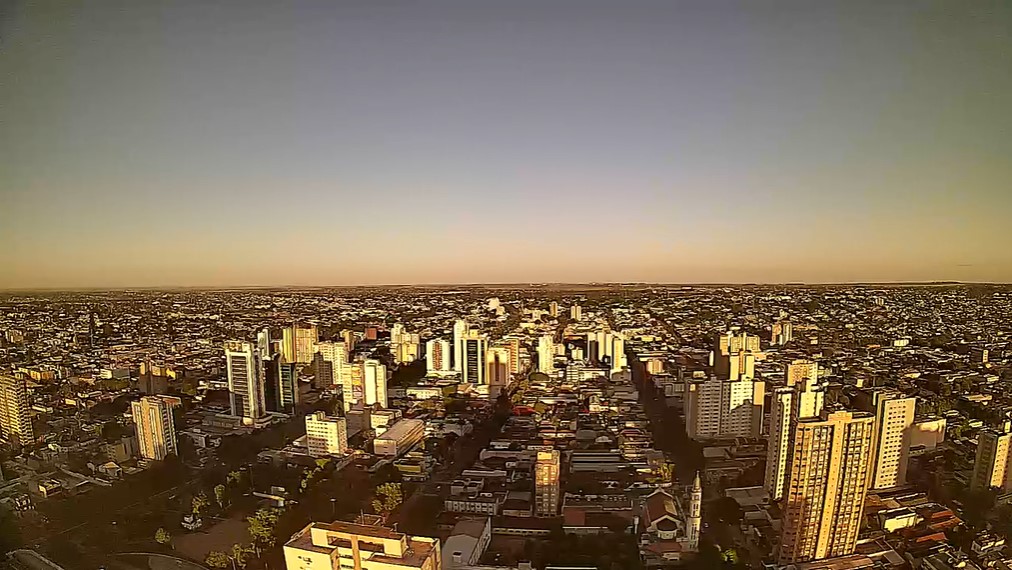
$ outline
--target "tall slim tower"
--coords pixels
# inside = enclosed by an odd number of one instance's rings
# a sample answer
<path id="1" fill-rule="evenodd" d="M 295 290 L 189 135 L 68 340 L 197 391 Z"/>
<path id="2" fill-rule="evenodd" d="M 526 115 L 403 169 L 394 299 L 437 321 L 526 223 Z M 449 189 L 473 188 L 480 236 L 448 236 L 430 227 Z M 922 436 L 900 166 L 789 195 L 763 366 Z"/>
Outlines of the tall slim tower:
<path id="1" fill-rule="evenodd" d="M 131 403 L 131 409 L 137 437 L 140 456 L 146 459 L 158 461 L 164 460 L 170 454 L 178 454 L 177 440 L 172 409 L 176 406 L 182 404 L 180 398 L 161 395 L 143 397 L 139 400 Z"/>
<path id="2" fill-rule="evenodd" d="M 462 353 L 462 382 L 480 385 L 488 383 L 485 377 L 487 344 L 487 338 L 483 335 L 475 331 L 471 331 L 461 339 Z"/>
<path id="3" fill-rule="evenodd" d="M 552 517 L 557 515 L 559 506 L 560 490 L 560 454 L 558 450 L 538 451 L 535 466 L 535 516 L 542 517 Z"/>
<path id="4" fill-rule="evenodd" d="M 508 347 L 496 346 L 488 349 L 486 356 L 486 371 L 485 375 L 486 381 L 489 386 L 489 397 L 493 399 L 498 397 L 502 390 L 504 390 L 509 384 L 511 374 L 509 369 L 510 355 Z"/>
<path id="5" fill-rule="evenodd" d="M 318 366 L 317 372 L 318 376 L 323 373 L 324 378 L 318 378 L 321 382 L 322 386 L 328 386 L 342 385 L 344 376 L 347 372 L 348 364 L 348 354 L 347 345 L 342 341 L 326 341 L 317 343 L 317 347 L 319 360 L 325 363 L 322 367 Z"/>
<path id="6" fill-rule="evenodd" d="M 252 343 L 244 341 L 225 341 L 225 350 L 231 410 L 231 415 L 242 417 L 246 423 L 252 423 L 265 415 L 266 411 L 264 388 L 264 367 L 258 351 Z"/>
<path id="7" fill-rule="evenodd" d="M 387 367 L 378 360 L 368 359 L 363 363 L 364 381 L 364 403 L 367 405 L 379 404 L 382 408 L 388 408 L 387 389 Z"/>
<path id="8" fill-rule="evenodd" d="M 25 379 L 7 375 L 0 375 L 0 438 L 15 446 L 30 444 L 34 439 L 34 434 L 29 412 L 29 402 L 26 381 Z"/>
<path id="9" fill-rule="evenodd" d="M 452 369 L 451 360 L 450 343 L 444 339 L 433 339 L 426 342 L 426 361 L 428 373 L 443 374 L 450 372 Z"/>
<path id="10" fill-rule="evenodd" d="M 573 304 L 570 309 L 570 316 L 571 320 L 578 321 L 582 321 L 582 307 L 577 304 Z"/>
<path id="11" fill-rule="evenodd" d="M 549 313 L 550 317 L 554 318 L 558 318 L 559 309 L 559 305 L 557 301 L 551 301 L 549 305 Z"/>
<path id="12" fill-rule="evenodd" d="M 555 345 L 552 335 L 544 335 L 539 338 L 537 349 L 538 363 L 538 371 L 550 374 L 554 371 Z"/>
<path id="13" fill-rule="evenodd" d="M 701 529 L 701 520 L 702 490 L 699 472 L 697 470 L 694 480 L 692 490 L 690 496 L 688 519 L 686 526 L 688 544 L 690 551 L 697 551 L 698 547 Z"/>
<path id="14" fill-rule="evenodd" d="M 788 564 L 848 555 L 854 552 L 860 527 L 867 488 L 874 424 L 874 416 L 846 411 L 838 411 L 815 418 L 799 420 L 796 426 L 789 470 L 789 483 L 785 492 L 781 541 L 778 551 L 778 564 Z"/>
<path id="15" fill-rule="evenodd" d="M 463 372 L 463 367 L 464 356 L 463 338 L 468 333 L 469 329 L 467 322 L 462 319 L 457 319 L 453 326 L 453 360 L 454 370 L 458 372 Z"/>
<path id="16" fill-rule="evenodd" d="M 973 475 L 971 481 L 971 490 L 984 490 L 994 487 L 1006 492 L 1012 489 L 1012 469 L 1010 469 L 1010 450 L 1012 450 L 1012 434 L 1006 421 L 1004 429 L 1000 431 L 990 429 L 981 431 L 979 435 Z"/>

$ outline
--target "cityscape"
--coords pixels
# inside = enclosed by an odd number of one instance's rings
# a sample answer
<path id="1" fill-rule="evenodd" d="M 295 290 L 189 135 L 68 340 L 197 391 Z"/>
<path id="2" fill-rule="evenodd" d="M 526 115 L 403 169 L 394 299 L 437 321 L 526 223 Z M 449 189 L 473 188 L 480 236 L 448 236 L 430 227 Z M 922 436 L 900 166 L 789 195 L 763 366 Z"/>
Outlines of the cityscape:
<path id="1" fill-rule="evenodd" d="M 1012 286 L 946 284 L 911 286 L 699 286 L 534 284 L 522 286 L 189 290 L 8 294 L 0 300 L 4 371 L 0 378 L 0 425 L 5 443 L 2 467 L 3 545 L 17 565 L 69 568 L 148 568 L 164 555 L 183 568 L 326 570 L 346 568 L 492 569 L 595 568 L 1000 568 L 1012 561 L 1005 544 L 1012 527 L 1012 402 L 1006 390 L 1012 370 Z"/>
<path id="2" fill-rule="evenodd" d="M 933 0 L 127 0 L 0 0 L 0 570 L 1012 570 L 1012 3 Z"/>

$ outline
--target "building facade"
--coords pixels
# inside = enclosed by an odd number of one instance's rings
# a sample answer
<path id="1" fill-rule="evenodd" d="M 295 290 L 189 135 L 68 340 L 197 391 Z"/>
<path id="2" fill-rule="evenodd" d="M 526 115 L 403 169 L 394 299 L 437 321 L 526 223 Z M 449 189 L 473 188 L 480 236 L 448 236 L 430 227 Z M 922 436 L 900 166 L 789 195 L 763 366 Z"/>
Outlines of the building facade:
<path id="1" fill-rule="evenodd" d="M 540 517 L 552 517 L 558 514 L 560 495 L 560 454 L 558 450 L 538 451 L 534 468 L 535 489 L 534 504 L 534 515 Z"/>
<path id="2" fill-rule="evenodd" d="M 163 460 L 170 454 L 178 455 L 178 449 L 176 432 L 174 424 L 173 408 L 181 404 L 180 398 L 161 395 L 147 396 L 131 403 L 131 410 L 136 432 L 139 453 L 142 458 L 157 461 Z"/>
<path id="3" fill-rule="evenodd" d="M 296 534 L 283 546 L 286 570 L 441 570 L 442 564 L 439 539 L 405 535 L 384 527 L 357 524 L 337 521 L 332 523 L 311 523 Z"/>
<path id="4" fill-rule="evenodd" d="M 347 425 L 344 417 L 331 417 L 322 412 L 316 412 L 305 417 L 307 451 L 312 457 L 323 457 L 343 454 L 347 449 Z"/>
<path id="5" fill-rule="evenodd" d="M 0 438 L 14 446 L 26 445 L 34 441 L 34 433 L 29 412 L 30 406 L 28 395 L 26 380 L 12 375 L 0 375 Z"/>
<path id="6" fill-rule="evenodd" d="M 252 343 L 241 341 L 225 341 L 225 352 L 231 412 L 233 416 L 242 417 L 245 423 L 252 423 L 265 415 L 266 409 L 264 386 L 264 368 L 259 352 Z"/>

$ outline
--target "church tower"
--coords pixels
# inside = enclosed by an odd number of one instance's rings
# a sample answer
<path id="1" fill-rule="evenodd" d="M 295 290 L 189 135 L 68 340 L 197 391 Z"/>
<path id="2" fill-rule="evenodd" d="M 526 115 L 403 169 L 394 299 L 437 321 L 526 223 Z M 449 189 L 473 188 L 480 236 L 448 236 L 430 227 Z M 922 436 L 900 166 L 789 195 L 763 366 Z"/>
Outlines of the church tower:
<path id="1" fill-rule="evenodd" d="M 688 514 L 688 519 L 686 523 L 688 547 L 691 551 L 697 551 L 699 543 L 701 523 L 702 488 L 698 471 L 697 470 L 691 492 Z"/>

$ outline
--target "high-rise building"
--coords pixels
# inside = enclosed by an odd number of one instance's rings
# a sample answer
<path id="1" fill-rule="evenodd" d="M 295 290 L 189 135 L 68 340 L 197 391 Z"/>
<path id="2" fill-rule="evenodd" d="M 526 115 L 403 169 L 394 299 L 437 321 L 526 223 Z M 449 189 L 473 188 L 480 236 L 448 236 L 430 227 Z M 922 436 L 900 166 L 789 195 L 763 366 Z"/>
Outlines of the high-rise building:
<path id="1" fill-rule="evenodd" d="M 318 388 L 326 388 L 343 385 L 344 377 L 348 372 L 348 353 L 346 344 L 342 341 L 326 341 L 317 343 L 317 352 L 315 360 Z"/>
<path id="2" fill-rule="evenodd" d="M 485 374 L 486 382 L 489 387 L 489 397 L 495 399 L 509 384 L 511 375 L 509 367 L 510 361 L 510 353 L 508 347 L 496 346 L 488 349 L 486 356 L 486 370 Z"/>
<path id="3" fill-rule="evenodd" d="M 509 372 L 512 374 L 520 374 L 520 340 L 517 338 L 506 338 L 500 341 L 498 345 L 508 350 L 509 354 Z"/>
<path id="4" fill-rule="evenodd" d="M 336 521 L 331 523 L 311 523 L 292 537 L 283 547 L 287 570 L 441 570 L 442 564 L 439 539 L 409 536 L 384 527 Z"/>
<path id="5" fill-rule="evenodd" d="M 817 364 L 814 375 L 803 361 L 795 361 L 787 366 L 787 386 L 776 389 L 771 398 L 770 430 L 768 444 L 765 486 L 771 500 L 778 500 L 783 497 L 787 474 L 788 462 L 791 455 L 791 444 L 795 426 L 798 420 L 816 417 L 822 412 L 824 400 L 824 386 L 818 384 Z M 808 370 L 806 374 L 799 373 L 803 369 Z"/>
<path id="6" fill-rule="evenodd" d="M 343 378 L 342 389 L 342 397 L 345 410 L 349 409 L 356 403 L 364 402 L 365 398 L 365 366 L 363 362 L 354 362 L 349 367 L 349 373 Z"/>
<path id="7" fill-rule="evenodd" d="M 9 375 L 0 375 L 0 438 L 14 446 L 26 445 L 34 441 L 34 433 L 29 413 L 30 407 L 26 379 Z"/>
<path id="8" fill-rule="evenodd" d="M 330 455 L 342 455 L 347 449 L 347 426 L 345 417 L 330 417 L 321 411 L 305 416 L 306 438 L 306 443 L 309 455 L 316 457 L 324 457 Z"/>
<path id="9" fill-rule="evenodd" d="M 369 359 L 364 361 L 363 365 L 364 379 L 364 403 L 367 405 L 379 404 L 382 408 L 388 408 L 387 391 L 387 367 L 378 360 Z"/>
<path id="10" fill-rule="evenodd" d="M 711 354 L 711 364 L 716 375 L 720 378 L 726 378 L 753 377 L 754 356 L 747 353 L 756 353 L 760 351 L 760 342 L 758 336 L 749 335 L 744 332 L 737 334 L 733 330 L 718 336 Z"/>
<path id="11" fill-rule="evenodd" d="M 559 313 L 559 305 L 557 301 L 551 301 L 549 305 L 549 315 L 553 318 L 557 318 Z"/>
<path id="12" fill-rule="evenodd" d="M 1007 421 L 1002 430 L 984 429 L 979 434 L 974 469 L 971 484 L 971 490 L 985 490 L 991 488 L 998 488 L 1005 492 L 1012 490 L 1012 469 L 1010 469 L 1010 450 L 1012 450 L 1012 435 Z"/>
<path id="13" fill-rule="evenodd" d="M 343 329 L 340 334 L 342 339 L 346 346 L 346 350 L 348 354 L 351 354 L 355 347 L 357 339 L 354 331 L 350 329 Z"/>
<path id="14" fill-rule="evenodd" d="M 471 384 L 482 385 L 488 383 L 485 377 L 486 365 L 487 337 L 475 331 L 471 331 L 461 338 L 462 370 L 462 382 Z"/>
<path id="15" fill-rule="evenodd" d="M 390 346 L 390 351 L 396 364 L 404 364 L 412 362 L 418 359 L 420 347 L 420 338 L 418 334 L 408 333 L 405 331 L 404 326 L 398 323 L 391 327 Z"/>
<path id="16" fill-rule="evenodd" d="M 266 406 L 264 390 L 264 368 L 259 352 L 252 343 L 244 341 L 225 341 L 225 352 L 230 399 L 231 415 L 243 418 L 246 423 L 252 423 L 266 414 Z"/>
<path id="17" fill-rule="evenodd" d="M 139 401 L 131 402 L 131 410 L 137 437 L 139 453 L 142 458 L 157 461 L 161 461 L 171 454 L 178 455 L 178 447 L 173 415 L 173 408 L 181 403 L 180 398 L 161 395 L 143 396 Z"/>
<path id="18" fill-rule="evenodd" d="M 869 478 L 869 488 L 879 490 L 905 485 L 916 404 L 916 397 L 905 397 L 901 394 L 893 391 L 876 390 L 871 393 L 871 405 L 867 408 L 874 413 L 876 418 Z"/>
<path id="19" fill-rule="evenodd" d="M 560 455 L 559 450 L 538 450 L 534 467 L 535 475 L 534 515 L 540 517 L 555 517 L 558 513 L 560 494 Z"/>
<path id="20" fill-rule="evenodd" d="M 271 358 L 263 361 L 264 367 L 264 389 L 266 410 L 270 412 L 290 414 L 294 412 L 296 407 L 301 401 L 298 382 L 298 377 L 295 363 L 284 362 L 280 353 L 275 353 Z"/>
<path id="21" fill-rule="evenodd" d="M 446 374 L 452 370 L 450 343 L 444 339 L 433 339 L 426 342 L 426 356 L 427 372 L 430 374 Z"/>
<path id="22" fill-rule="evenodd" d="M 764 401 L 765 397 L 765 382 L 751 379 L 723 380 L 713 376 L 702 382 L 686 381 L 686 420 L 689 437 L 696 439 L 706 439 L 726 437 L 757 437 L 761 434 Z"/>
<path id="23" fill-rule="evenodd" d="M 867 487 L 875 418 L 868 414 L 839 411 L 797 421 L 795 429 L 783 510 L 781 542 L 778 551 L 778 564 L 790 564 L 849 555 L 854 552 L 860 527 Z"/>
<path id="24" fill-rule="evenodd" d="M 468 333 L 469 327 L 466 321 L 462 319 L 457 319 L 453 326 L 453 360 L 454 370 L 458 372 L 463 372 L 464 352 L 463 339 Z"/>
<path id="25" fill-rule="evenodd" d="M 312 362 L 316 351 L 316 345 L 319 339 L 317 325 L 301 325 L 297 323 L 283 329 L 282 346 L 282 355 L 285 361 L 307 364 Z"/>
<path id="26" fill-rule="evenodd" d="M 538 371 L 551 375 L 554 371 L 555 347 L 554 340 L 552 335 L 542 335 L 539 339 L 537 348 L 538 364 Z"/>
<path id="27" fill-rule="evenodd" d="M 570 307 L 570 319 L 576 321 L 582 321 L 582 308 L 579 304 L 575 304 Z"/>
<path id="28" fill-rule="evenodd" d="M 794 386 L 807 380 L 813 383 L 818 382 L 818 375 L 819 371 L 817 363 L 809 360 L 794 360 L 786 366 L 785 377 L 786 386 Z"/>
<path id="29" fill-rule="evenodd" d="M 791 342 L 793 335 L 793 329 L 792 324 L 788 321 L 778 321 L 771 326 L 771 344 L 775 346 L 781 346 Z"/>

